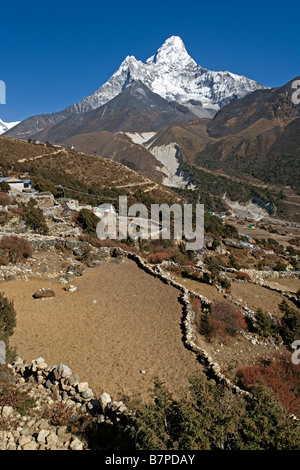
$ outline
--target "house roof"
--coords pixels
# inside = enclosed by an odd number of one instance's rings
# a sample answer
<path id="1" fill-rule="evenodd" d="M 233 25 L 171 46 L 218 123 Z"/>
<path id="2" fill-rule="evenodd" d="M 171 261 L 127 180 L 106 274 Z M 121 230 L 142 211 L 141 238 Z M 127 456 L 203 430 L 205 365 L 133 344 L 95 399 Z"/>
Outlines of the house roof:
<path id="1" fill-rule="evenodd" d="M 29 179 L 21 179 L 13 177 L 3 177 L 5 178 L 0 178 L 0 184 L 1 182 L 14 183 L 31 183 L 31 180 Z"/>

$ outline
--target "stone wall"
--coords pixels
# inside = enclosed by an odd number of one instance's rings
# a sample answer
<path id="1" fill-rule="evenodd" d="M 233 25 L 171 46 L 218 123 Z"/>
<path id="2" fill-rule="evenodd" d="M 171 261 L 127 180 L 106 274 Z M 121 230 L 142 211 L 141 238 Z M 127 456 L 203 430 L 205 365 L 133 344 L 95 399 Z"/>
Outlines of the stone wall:
<path id="1" fill-rule="evenodd" d="M 87 382 L 80 382 L 79 377 L 73 373 L 67 365 L 48 366 L 41 357 L 33 361 L 28 365 L 19 356 L 13 364 L 6 364 L 11 374 L 4 370 L 1 371 L 0 378 L 6 377 L 20 393 L 25 393 L 34 400 L 35 406 L 25 416 L 21 416 L 12 406 L 6 406 L 0 407 L 0 420 L 1 426 L 4 430 L 0 431 L 0 450 L 88 450 L 88 443 L 69 431 L 67 424 L 55 425 L 48 416 L 47 411 L 52 409 L 60 403 L 64 405 L 69 417 L 77 417 L 88 416 L 93 428 L 100 426 L 113 426 L 127 410 L 123 402 L 119 401 L 113 401 L 107 393 L 103 393 L 99 399 L 95 397 Z"/>
<path id="2" fill-rule="evenodd" d="M 118 257 L 119 256 L 126 257 L 135 261 L 139 267 L 148 273 L 158 278 L 163 282 L 174 287 L 180 291 L 180 300 L 183 305 L 183 319 L 185 342 L 185 346 L 191 350 L 196 354 L 198 359 L 205 367 L 207 371 L 207 375 L 212 378 L 217 382 L 231 389 L 234 393 L 241 394 L 250 395 L 250 393 L 233 384 L 225 375 L 221 373 L 221 368 L 211 357 L 208 352 L 201 348 L 195 343 L 196 339 L 195 314 L 190 301 L 191 296 L 197 297 L 201 300 L 202 308 L 203 310 L 207 309 L 211 303 L 206 297 L 200 294 L 192 292 L 177 282 L 168 274 L 162 269 L 160 265 L 152 266 L 147 263 L 137 254 L 125 251 L 120 248 L 114 248 L 112 251 L 112 256 Z M 247 311 L 246 314 L 251 316 L 251 312 Z"/>

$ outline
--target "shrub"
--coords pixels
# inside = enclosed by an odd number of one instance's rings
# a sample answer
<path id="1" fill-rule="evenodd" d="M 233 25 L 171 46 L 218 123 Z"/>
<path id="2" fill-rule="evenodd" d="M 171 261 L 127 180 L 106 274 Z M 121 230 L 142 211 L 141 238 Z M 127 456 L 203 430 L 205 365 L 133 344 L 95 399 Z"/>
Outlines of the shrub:
<path id="1" fill-rule="evenodd" d="M 224 278 L 222 277 L 218 277 L 218 282 L 220 283 L 221 287 L 227 290 L 229 290 L 231 286 L 231 283 L 229 279 L 224 277 Z"/>
<path id="2" fill-rule="evenodd" d="M 28 227 L 35 232 L 40 234 L 42 235 L 46 235 L 50 232 L 49 231 L 42 209 L 34 207 L 32 203 L 28 207 L 24 208 L 22 213 L 22 217 L 27 227 Z"/>
<path id="3" fill-rule="evenodd" d="M 251 278 L 248 273 L 242 272 L 240 271 L 236 273 L 236 279 L 241 280 L 245 280 L 250 281 L 251 279 Z"/>
<path id="4" fill-rule="evenodd" d="M 239 331 L 247 329 L 247 325 L 244 317 L 240 310 L 236 306 L 230 302 L 226 301 L 216 301 L 211 304 L 210 309 L 210 313 L 204 316 L 201 323 L 201 332 L 210 338 L 218 336 L 232 336 L 236 335 Z"/>
<path id="5" fill-rule="evenodd" d="M 162 450 L 172 451 L 189 450 L 253 450 L 298 449 L 300 441 L 299 424 L 290 419 L 274 393 L 269 389 L 264 388 L 255 390 L 255 399 L 236 395 L 224 387 L 216 385 L 213 381 L 209 381 L 202 374 L 191 378 L 190 399 L 183 397 L 175 400 L 165 386 L 156 381 L 153 395 L 153 401 L 149 404 L 130 405 L 135 411 L 124 422 L 120 421 L 110 439 L 106 441 L 109 449 Z M 98 443 L 106 442 L 99 436 Z M 128 441 L 123 440 L 126 436 Z"/>
<path id="6" fill-rule="evenodd" d="M 259 308 L 256 313 L 255 318 L 257 326 L 259 333 L 265 336 L 273 336 L 273 335 L 277 336 L 279 332 L 279 325 L 273 321 L 272 317 L 266 313 L 260 308 Z"/>
<path id="7" fill-rule="evenodd" d="M 185 263 L 186 266 L 192 266 L 193 267 L 194 266 L 194 262 L 190 260 L 187 260 Z"/>
<path id="8" fill-rule="evenodd" d="M 298 340 L 300 337 L 300 311 L 292 308 L 288 304 L 285 299 L 278 305 L 282 313 L 283 311 L 283 316 L 281 322 L 280 334 L 285 344 L 290 345 L 294 340 Z"/>
<path id="9" fill-rule="evenodd" d="M 10 204 L 10 198 L 6 192 L 1 191 L 0 194 L 0 205 L 6 206 L 6 205 Z"/>
<path id="10" fill-rule="evenodd" d="M 211 280 L 215 280 L 218 276 L 222 265 L 223 265 L 222 259 L 221 258 L 217 256 L 213 257 L 209 257 L 208 256 L 204 257 L 204 261 L 205 265 L 210 272 L 211 276 Z"/>
<path id="11" fill-rule="evenodd" d="M 10 406 L 14 408 L 21 416 L 25 416 L 29 410 L 33 408 L 36 404 L 33 398 L 29 397 L 26 393 L 19 390 L 14 386 L 14 379 L 9 369 L 6 368 L 6 366 L 0 366 L 0 406 Z"/>
<path id="12" fill-rule="evenodd" d="M 54 196 L 58 196 L 59 195 L 59 191 L 54 183 L 40 175 L 36 175 L 31 178 L 31 179 L 33 186 L 37 191 L 42 192 L 51 192 Z"/>
<path id="13" fill-rule="evenodd" d="M 5 261 L 15 263 L 22 261 L 28 257 L 32 256 L 33 251 L 32 247 L 28 241 L 24 238 L 13 235 L 9 236 L 3 236 L 0 241 L 0 249 L 2 253 L 2 261 L 5 265 Z"/>
<path id="14" fill-rule="evenodd" d="M 5 342 L 11 336 L 16 325 L 16 315 L 14 307 L 13 302 L 9 301 L 1 292 L 0 294 L 0 336 Z"/>
<path id="15" fill-rule="evenodd" d="M 277 356 L 274 361 L 254 366 L 245 366 L 238 369 L 237 374 L 238 382 L 241 387 L 250 390 L 257 384 L 265 384 L 276 393 L 284 407 L 290 412 L 299 414 L 300 410 L 300 368 L 293 364 L 288 354 L 281 356 Z"/>
<path id="16" fill-rule="evenodd" d="M 236 259 L 232 253 L 229 256 L 229 262 L 228 266 L 235 269 L 239 270 L 241 266 L 238 263 Z"/>
<path id="17" fill-rule="evenodd" d="M 157 264 L 158 264 L 164 261 L 170 260 L 173 256 L 173 254 L 168 252 L 157 252 L 159 253 L 154 253 L 149 255 L 148 259 L 150 263 Z"/>
<path id="18" fill-rule="evenodd" d="M 78 224 L 82 227 L 83 230 L 89 233 L 96 233 L 96 229 L 98 224 L 100 220 L 93 212 L 87 209 L 81 209 L 78 214 L 77 219 Z"/>
<path id="19" fill-rule="evenodd" d="M 5 193 L 9 192 L 11 188 L 10 188 L 9 184 L 5 181 L 4 181 L 0 183 L 0 190 Z"/>
<path id="20" fill-rule="evenodd" d="M 284 263 L 280 261 L 278 261 L 274 267 L 273 270 L 276 271 L 286 271 L 286 267 L 285 263 Z"/>
<path id="21" fill-rule="evenodd" d="M 197 270 L 190 268 L 186 268 L 181 271 L 181 274 L 183 278 L 187 278 L 198 281 L 204 281 L 204 277 L 203 273 Z"/>

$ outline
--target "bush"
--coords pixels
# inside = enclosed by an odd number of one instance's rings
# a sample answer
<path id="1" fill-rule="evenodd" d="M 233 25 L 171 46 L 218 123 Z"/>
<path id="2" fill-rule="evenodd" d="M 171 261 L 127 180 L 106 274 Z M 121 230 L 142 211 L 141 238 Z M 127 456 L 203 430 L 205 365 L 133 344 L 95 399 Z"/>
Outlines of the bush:
<path id="1" fill-rule="evenodd" d="M 33 398 L 30 397 L 24 392 L 19 391 L 14 385 L 14 378 L 11 373 L 9 369 L 6 368 L 6 366 L 0 366 L 0 406 L 10 406 L 14 408 L 21 416 L 25 416 L 29 410 L 33 408 L 36 404 Z"/>
<path id="2" fill-rule="evenodd" d="M 245 273 L 240 271 L 236 273 L 236 279 L 241 280 L 245 280 L 250 281 L 251 279 L 251 278 L 248 273 Z"/>
<path id="3" fill-rule="evenodd" d="M 0 190 L 5 193 L 8 193 L 10 190 L 11 189 L 9 185 L 6 181 L 4 181 L 0 183 Z"/>
<path id="4" fill-rule="evenodd" d="M 42 209 L 34 207 L 33 208 L 33 204 L 31 204 L 24 208 L 22 213 L 22 217 L 27 227 L 34 231 L 34 232 L 38 233 L 42 235 L 46 235 L 50 232 L 49 231 Z"/>
<path id="5" fill-rule="evenodd" d="M 255 390 L 255 399 L 239 396 L 224 387 L 216 385 L 214 381 L 209 381 L 202 375 L 191 378 L 190 398 L 184 397 L 175 400 L 165 387 L 159 381 L 155 382 L 153 402 L 149 404 L 133 404 L 130 408 L 136 410 L 124 422 L 120 421 L 117 425 L 114 433 L 109 441 L 107 439 L 108 449 L 124 449 L 169 451 L 192 450 L 266 450 L 299 449 L 300 439 L 299 425 L 290 419 L 274 393 L 269 389 L 263 388 Z"/>
<path id="6" fill-rule="evenodd" d="M 236 259 L 233 254 L 230 254 L 229 258 L 229 262 L 228 266 L 235 269 L 239 270 L 241 266 L 238 263 Z"/>
<path id="7" fill-rule="evenodd" d="M 286 264 L 280 261 L 278 261 L 274 267 L 273 270 L 276 271 L 286 271 Z"/>
<path id="8" fill-rule="evenodd" d="M 13 303 L 8 300 L 1 292 L 0 295 L 0 336 L 2 340 L 6 341 L 13 333 L 14 329 L 16 325 L 16 315 Z"/>
<path id="9" fill-rule="evenodd" d="M 173 255 L 173 253 L 167 252 L 157 252 L 159 253 L 154 253 L 149 255 L 148 259 L 150 263 L 157 264 L 162 263 L 160 262 L 166 261 L 172 259 Z"/>
<path id="10" fill-rule="evenodd" d="M 218 256 L 210 257 L 206 256 L 205 255 L 204 260 L 205 265 L 210 272 L 210 274 L 211 280 L 215 280 L 219 275 L 220 270 L 222 265 L 223 265 L 222 259 Z"/>
<path id="11" fill-rule="evenodd" d="M 1 191 L 0 194 L 0 205 L 5 206 L 9 204 L 10 204 L 11 201 L 10 198 L 6 192 Z"/>
<path id="12" fill-rule="evenodd" d="M 218 277 L 218 282 L 220 283 L 221 287 L 227 290 L 229 290 L 231 287 L 231 283 L 229 279 L 224 277 L 225 278 L 221 277 Z"/>
<path id="13" fill-rule="evenodd" d="M 203 318 L 201 324 L 201 332 L 210 338 L 220 336 L 224 337 L 228 335 L 232 336 L 236 335 L 239 331 L 247 329 L 247 325 L 244 317 L 242 313 L 235 305 L 230 302 L 226 301 L 216 301 L 211 304 L 210 309 L 210 313 Z"/>
<path id="14" fill-rule="evenodd" d="M 282 313 L 283 311 L 283 316 L 281 322 L 280 334 L 285 344 L 289 345 L 300 338 L 300 311 L 292 308 L 288 304 L 285 299 L 278 305 Z"/>
<path id="15" fill-rule="evenodd" d="M 33 186 L 37 191 L 42 192 L 51 192 L 54 196 L 58 196 L 59 195 L 59 191 L 54 183 L 53 183 L 48 179 L 40 175 L 36 175 L 38 176 L 33 176 L 31 179 Z"/>
<path id="16" fill-rule="evenodd" d="M 269 336 L 278 336 L 279 330 L 279 325 L 273 321 L 272 317 L 266 313 L 260 308 L 259 308 L 256 313 L 255 318 L 258 330 L 260 334 L 268 337 Z"/>
<path id="17" fill-rule="evenodd" d="M 6 262 L 10 262 L 15 263 L 22 261 L 27 258 L 32 256 L 33 252 L 32 246 L 30 244 L 26 239 L 13 235 L 9 236 L 3 236 L 0 242 L 0 250 L 2 254 L 0 263 L 6 264 Z"/>
<path id="18" fill-rule="evenodd" d="M 276 393 L 284 407 L 289 411 L 298 415 L 299 417 L 300 409 L 300 368 L 293 364 L 288 354 L 276 357 L 274 361 L 256 366 L 246 366 L 239 368 L 237 372 L 238 384 L 243 388 L 251 391 L 254 386 L 258 384 L 265 384 Z"/>
<path id="19" fill-rule="evenodd" d="M 77 219 L 78 224 L 82 227 L 83 230 L 89 233 L 96 233 L 96 229 L 98 224 L 100 220 L 93 212 L 87 209 L 81 209 L 78 214 Z"/>

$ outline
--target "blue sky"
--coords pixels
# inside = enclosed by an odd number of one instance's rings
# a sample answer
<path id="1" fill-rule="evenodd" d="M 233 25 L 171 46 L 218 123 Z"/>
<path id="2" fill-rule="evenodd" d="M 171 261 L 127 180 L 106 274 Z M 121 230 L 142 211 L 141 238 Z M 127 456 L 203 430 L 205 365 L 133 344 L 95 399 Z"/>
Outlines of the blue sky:
<path id="1" fill-rule="evenodd" d="M 33 0 L 29 2 L 7 2 L 1 5 L 0 42 L 1 51 L 0 80 L 5 81 L 7 89 L 6 104 L 0 104 L 0 118 L 6 121 L 22 120 L 32 115 L 59 111 L 93 93 L 114 73 L 127 55 L 133 55 L 138 59 L 144 61 L 154 53 L 169 36 L 176 35 L 181 36 L 188 52 L 197 63 L 212 70 L 226 70 L 246 76 L 270 87 L 283 85 L 300 74 L 300 23 L 298 2 L 253 1 L 249 2 L 200 1 L 154 0 L 150 2 L 134 1 L 121 2 L 117 0 L 108 2 L 86 0 L 81 2 L 53 0 L 47 4 Z"/>

